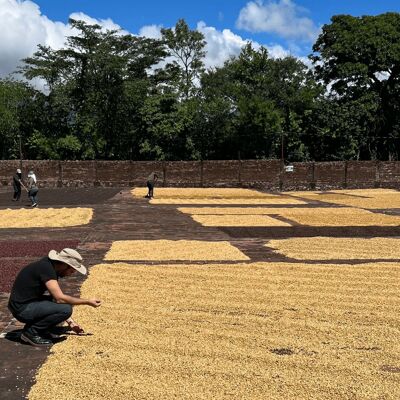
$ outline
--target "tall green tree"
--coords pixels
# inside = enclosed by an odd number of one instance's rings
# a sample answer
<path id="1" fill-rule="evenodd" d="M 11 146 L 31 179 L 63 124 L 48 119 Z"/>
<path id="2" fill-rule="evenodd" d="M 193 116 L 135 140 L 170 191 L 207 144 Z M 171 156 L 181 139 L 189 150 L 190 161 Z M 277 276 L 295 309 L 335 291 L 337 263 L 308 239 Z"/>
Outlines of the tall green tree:
<path id="1" fill-rule="evenodd" d="M 211 99 L 220 98 L 229 103 L 229 116 L 231 124 L 230 137 L 226 138 L 225 147 L 229 149 L 229 157 L 236 157 L 239 150 L 242 158 L 281 158 L 281 136 L 285 135 L 285 158 L 289 157 L 292 161 L 304 159 L 308 157 L 307 149 L 303 146 L 302 135 L 306 134 L 306 127 L 304 116 L 314 108 L 316 99 L 321 94 L 321 87 L 317 85 L 309 69 L 301 62 L 291 57 L 280 59 L 273 59 L 269 57 L 267 49 L 262 47 L 256 51 L 249 43 L 242 50 L 239 56 L 228 60 L 223 67 L 207 72 L 202 80 L 205 97 Z"/>
<path id="2" fill-rule="evenodd" d="M 163 160 L 198 159 L 200 155 L 193 138 L 195 119 L 199 102 L 200 77 L 204 69 L 203 59 L 205 54 L 204 49 L 205 44 L 204 37 L 200 32 L 190 29 L 184 20 L 179 20 L 173 29 L 162 29 L 162 40 L 167 54 L 166 63 L 162 68 L 157 70 L 152 89 L 141 112 L 146 134 L 140 144 L 140 153 L 142 157 Z"/>
<path id="3" fill-rule="evenodd" d="M 0 159 L 6 159 L 10 158 L 14 159 L 20 157 L 20 141 L 21 143 L 21 150 L 23 150 L 23 145 L 27 135 L 25 129 L 27 125 L 26 117 L 28 116 L 29 110 L 34 98 L 34 91 L 25 83 L 10 79 L 4 79 L 0 81 Z"/>
<path id="4" fill-rule="evenodd" d="M 132 156 L 135 140 L 131 137 L 138 133 L 134 123 L 139 111 L 132 108 L 132 104 L 138 107 L 138 93 L 142 96 L 141 104 L 143 104 L 151 83 L 148 70 L 162 59 L 165 54 L 162 43 L 155 40 L 125 35 L 117 31 L 103 31 L 99 25 L 91 25 L 82 21 L 70 20 L 71 26 L 77 30 L 79 34 L 68 37 L 65 47 L 56 51 L 40 46 L 34 56 L 26 59 L 22 71 L 28 79 L 39 78 L 46 80 L 49 89 L 48 100 L 49 115 L 56 117 L 59 122 L 51 121 L 52 132 L 48 131 L 45 136 L 53 136 L 53 143 L 75 143 L 72 147 L 79 150 L 81 158 L 111 158 Z M 80 143 L 80 148 L 77 144 L 76 138 Z"/>
<path id="5" fill-rule="evenodd" d="M 332 87 L 333 96 L 332 101 L 336 101 L 345 108 L 348 101 L 362 108 L 356 113 L 361 119 L 357 121 L 361 127 L 366 116 L 371 123 L 363 132 L 364 136 L 359 143 L 362 148 L 363 158 L 394 159 L 399 159 L 400 155 L 400 100 L 400 13 L 387 13 L 376 16 L 355 17 L 347 15 L 340 15 L 332 17 L 331 23 L 324 26 L 321 34 L 313 47 L 314 53 L 311 57 L 314 63 L 317 76 Z M 354 137 L 359 133 L 354 132 Z"/>
<path id="6" fill-rule="evenodd" d="M 201 74 L 204 70 L 204 60 L 205 53 L 204 48 L 206 44 L 203 34 L 196 30 L 191 30 L 184 19 L 179 19 L 174 28 L 161 29 L 162 37 L 173 60 L 167 66 L 171 74 L 171 78 L 175 78 L 179 93 L 186 99 L 195 94 Z"/>

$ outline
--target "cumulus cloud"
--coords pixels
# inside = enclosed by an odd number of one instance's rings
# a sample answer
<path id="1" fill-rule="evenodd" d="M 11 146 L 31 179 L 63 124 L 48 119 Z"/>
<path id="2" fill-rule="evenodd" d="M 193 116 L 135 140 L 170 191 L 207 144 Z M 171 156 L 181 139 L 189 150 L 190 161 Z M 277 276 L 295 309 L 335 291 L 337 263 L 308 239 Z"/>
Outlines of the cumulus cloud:
<path id="1" fill-rule="evenodd" d="M 69 24 L 53 21 L 42 14 L 38 5 L 29 0 L 0 0 L 0 23 L 2 30 L 0 44 L 0 77 L 3 77 L 15 71 L 21 59 L 31 56 L 36 51 L 38 43 L 57 49 L 63 47 L 67 36 L 75 33 Z M 211 26 L 207 26 L 205 22 L 201 21 L 197 25 L 197 30 L 203 33 L 207 42 L 205 63 L 206 67 L 221 66 L 228 59 L 239 54 L 242 48 L 249 40 L 255 48 L 259 48 L 260 44 L 237 35 L 229 29 L 219 30 Z M 108 30 L 121 30 L 120 26 L 110 19 L 98 20 L 80 12 L 69 15 L 72 19 L 82 20 L 90 24 L 97 24 Z M 139 30 L 138 35 L 157 39 L 161 37 L 161 25 L 146 25 Z M 289 51 L 279 45 L 267 45 L 271 57 L 280 58 L 289 55 Z"/>
<path id="2" fill-rule="evenodd" d="M 0 76 L 6 75 L 14 71 L 19 63 L 20 59 L 32 55 L 39 43 L 56 48 L 62 46 L 69 28 L 64 24 L 51 21 L 46 17 L 41 15 L 39 7 L 34 3 L 30 1 L 0 0 L 0 24 L 2 28 L 0 46 Z"/>
<path id="3" fill-rule="evenodd" d="M 160 39 L 162 35 L 161 36 L 161 31 L 162 25 L 156 25 L 152 24 L 154 25 L 147 25 L 142 27 L 139 32 L 139 36 L 145 37 L 153 39 Z"/>
<path id="4" fill-rule="evenodd" d="M 70 25 L 59 22 L 52 21 L 42 14 L 38 5 L 31 1 L 11 0 L 0 0 L 0 25 L 2 28 L 0 44 L 0 77 L 3 77 L 15 71 L 20 64 L 21 59 L 31 56 L 37 49 L 37 45 L 41 44 L 52 47 L 54 49 L 58 49 L 64 46 L 67 36 L 75 34 Z M 74 19 L 79 19 L 91 24 L 97 23 L 105 29 L 115 30 L 121 28 L 110 19 L 102 20 L 98 20 L 90 17 L 82 13 L 73 13 L 70 17 Z"/>
<path id="5" fill-rule="evenodd" d="M 240 54 L 241 48 L 248 42 L 241 37 L 235 34 L 230 29 L 226 29 L 219 31 L 215 28 L 207 25 L 202 21 L 197 24 L 197 30 L 203 34 L 207 43 L 205 48 L 206 54 L 205 63 L 206 67 L 221 66 L 228 59 L 232 56 Z M 255 43 L 255 48 L 259 45 Z"/>
<path id="6" fill-rule="evenodd" d="M 207 26 L 205 22 L 199 21 L 197 25 L 196 29 L 204 35 L 206 43 L 206 47 L 205 48 L 206 54 L 204 62 L 207 68 L 211 67 L 222 66 L 224 62 L 230 58 L 230 57 L 239 55 L 242 48 L 250 41 L 255 49 L 259 48 L 261 45 L 257 42 L 249 39 L 245 39 L 234 33 L 229 29 L 225 29 L 221 31 L 217 30 L 215 27 Z M 141 28 L 139 32 L 140 36 L 157 39 L 161 37 L 161 30 L 162 26 L 158 25 L 149 25 Z M 282 58 L 289 55 L 289 51 L 278 45 L 264 45 L 268 50 L 271 57 L 276 58 Z"/>
<path id="7" fill-rule="evenodd" d="M 239 29 L 246 30 L 252 32 L 261 32 L 272 33 L 286 39 L 299 41 L 312 42 L 318 37 L 319 29 L 312 19 L 305 16 L 307 10 L 297 5 L 291 0 L 278 0 L 277 2 L 270 0 L 264 3 L 262 0 L 249 1 L 240 12 L 236 25 Z"/>
<path id="8" fill-rule="evenodd" d="M 122 31 L 121 27 L 110 19 L 96 19 L 89 16 L 81 12 L 75 12 L 70 15 L 70 18 L 76 20 L 81 20 L 88 24 L 92 25 L 96 24 L 101 26 L 103 31 L 110 30 L 121 30 L 121 33 L 127 33 L 126 31 Z"/>
<path id="9" fill-rule="evenodd" d="M 204 34 L 207 44 L 205 49 L 206 51 L 206 56 L 205 63 L 206 67 L 221 66 L 228 59 L 232 56 L 237 56 L 246 43 L 251 42 L 255 50 L 261 46 L 258 42 L 243 38 L 230 30 L 226 29 L 219 31 L 215 28 L 207 25 L 202 21 L 197 24 L 197 30 Z M 289 52 L 279 45 L 264 45 L 268 50 L 271 57 L 276 58 L 281 58 L 289 55 Z"/>

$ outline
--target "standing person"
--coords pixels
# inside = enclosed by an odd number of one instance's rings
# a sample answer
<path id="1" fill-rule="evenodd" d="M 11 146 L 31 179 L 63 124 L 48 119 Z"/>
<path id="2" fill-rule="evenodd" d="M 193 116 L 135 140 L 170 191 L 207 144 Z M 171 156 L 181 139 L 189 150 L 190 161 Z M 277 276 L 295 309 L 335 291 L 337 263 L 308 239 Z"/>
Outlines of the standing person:
<path id="1" fill-rule="evenodd" d="M 78 252 L 69 248 L 64 248 L 60 253 L 52 249 L 47 256 L 24 267 L 18 274 L 12 288 L 9 300 L 8 307 L 14 317 L 25 324 L 21 334 L 21 341 L 37 346 L 47 346 L 53 343 L 51 338 L 56 339 L 55 335 L 51 332 L 59 323 L 66 321 L 72 330 L 79 334 L 84 330 L 71 319 L 73 306 L 80 305 L 88 305 L 92 307 L 100 307 L 101 301 L 97 299 L 84 299 L 63 294 L 57 279 L 69 276 L 77 272 L 85 275 L 88 270 L 81 264 L 82 258 Z M 50 296 L 44 296 L 45 291 L 49 292 Z"/>
<path id="2" fill-rule="evenodd" d="M 153 172 L 148 176 L 147 180 L 147 184 L 148 192 L 146 196 L 145 197 L 150 199 L 153 198 L 153 192 L 155 184 L 158 178 L 157 174 Z"/>
<path id="3" fill-rule="evenodd" d="M 37 180 L 36 176 L 33 171 L 29 171 L 28 176 L 27 186 L 28 190 L 28 196 L 31 201 L 31 207 L 35 207 L 38 205 L 37 202 L 37 194 L 39 190 L 37 184 Z"/>
<path id="4" fill-rule="evenodd" d="M 13 186 L 14 190 L 13 201 L 19 201 L 21 196 L 21 189 L 22 177 L 22 173 L 21 169 L 17 169 L 16 172 L 13 177 Z"/>

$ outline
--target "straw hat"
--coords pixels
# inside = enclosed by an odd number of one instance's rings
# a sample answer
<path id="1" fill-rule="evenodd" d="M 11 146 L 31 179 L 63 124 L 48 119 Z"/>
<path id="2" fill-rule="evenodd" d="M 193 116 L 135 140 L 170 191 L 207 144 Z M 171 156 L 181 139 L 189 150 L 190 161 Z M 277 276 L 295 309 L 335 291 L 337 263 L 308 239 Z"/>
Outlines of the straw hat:
<path id="1" fill-rule="evenodd" d="M 52 250 L 48 253 L 48 257 L 52 260 L 59 261 L 67 264 L 82 274 L 86 276 L 87 271 L 86 267 L 81 263 L 82 259 L 81 255 L 75 250 L 69 248 L 65 248 L 59 252 Z"/>

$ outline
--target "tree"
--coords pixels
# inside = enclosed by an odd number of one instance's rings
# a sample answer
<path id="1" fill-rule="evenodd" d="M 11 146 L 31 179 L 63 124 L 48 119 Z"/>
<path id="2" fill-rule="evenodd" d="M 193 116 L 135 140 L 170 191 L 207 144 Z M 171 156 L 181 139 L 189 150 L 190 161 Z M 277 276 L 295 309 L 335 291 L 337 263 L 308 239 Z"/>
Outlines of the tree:
<path id="1" fill-rule="evenodd" d="M 24 83 L 10 79 L 0 80 L 0 159 L 19 158 L 19 142 L 25 139 L 24 128 L 27 124 L 24 114 L 28 114 L 28 110 L 34 96 L 34 91 Z"/>
<path id="2" fill-rule="evenodd" d="M 140 143 L 140 153 L 145 159 L 168 160 L 177 160 L 194 159 L 198 158 L 193 145 L 191 137 L 187 135 L 193 125 L 192 117 L 195 111 L 187 108 L 192 104 L 191 100 L 181 103 L 176 94 L 172 93 L 167 94 L 159 93 L 148 97 L 144 106 L 141 110 L 143 123 L 146 125 L 146 135 Z"/>
<path id="3" fill-rule="evenodd" d="M 317 85 L 309 69 L 302 63 L 292 57 L 286 57 L 282 59 L 273 59 L 269 57 L 267 49 L 263 48 L 256 50 L 248 43 L 242 50 L 239 56 L 232 58 L 225 63 L 223 67 L 209 71 L 203 76 L 202 83 L 205 98 L 214 101 L 218 98 L 226 104 L 230 121 L 229 137 L 227 137 L 224 146 L 230 157 L 237 157 L 239 151 L 242 158 L 279 158 L 281 154 L 281 138 L 285 133 L 285 142 L 286 156 L 293 160 L 302 160 L 308 157 L 307 151 L 302 143 L 302 135 L 306 135 L 306 126 L 304 116 L 316 106 L 315 102 L 321 92 L 321 87 Z"/>
<path id="4" fill-rule="evenodd" d="M 205 47 L 204 35 L 200 32 L 195 30 L 190 30 L 186 22 L 180 18 L 173 29 L 161 29 L 162 37 L 166 45 L 168 50 L 173 58 L 172 62 L 167 67 L 171 73 L 171 77 L 175 76 L 177 80 L 178 91 L 182 94 L 184 99 L 188 99 L 192 95 L 196 93 L 196 85 L 199 81 L 200 75 L 204 70 L 204 66 L 203 59 L 205 55 L 204 47 Z"/>
<path id="5" fill-rule="evenodd" d="M 390 159 L 400 159 L 400 153 L 400 101 L 400 13 L 388 13 L 376 16 L 355 17 L 347 15 L 333 16 L 330 24 L 324 26 L 321 34 L 313 47 L 314 54 L 310 57 L 314 63 L 317 76 L 331 86 L 335 99 L 342 104 L 352 102 L 367 110 L 372 110 L 376 113 L 368 130 L 364 132 L 365 136 L 360 143 L 363 147 L 363 152 L 367 158 Z M 358 115 L 364 119 L 365 112 L 359 111 Z M 362 125 L 362 119 L 357 122 Z"/>
<path id="6" fill-rule="evenodd" d="M 46 80 L 49 89 L 46 106 L 51 120 L 43 134 L 54 139 L 50 141 L 58 152 L 57 144 L 61 138 L 74 137 L 74 149 L 80 148 L 80 158 L 115 158 L 132 156 L 133 137 L 137 132 L 134 125 L 139 114 L 138 108 L 143 105 L 152 80 L 149 76 L 148 69 L 159 61 L 166 54 L 160 41 L 121 34 L 117 31 L 103 31 L 99 25 L 91 25 L 82 21 L 70 20 L 71 26 L 77 30 L 78 34 L 67 38 L 66 46 L 57 51 L 41 46 L 34 56 L 24 60 L 25 64 L 22 71 L 28 79 L 39 78 Z M 138 93 L 143 97 L 138 101 Z M 81 143 L 77 146 L 76 140 Z"/>

